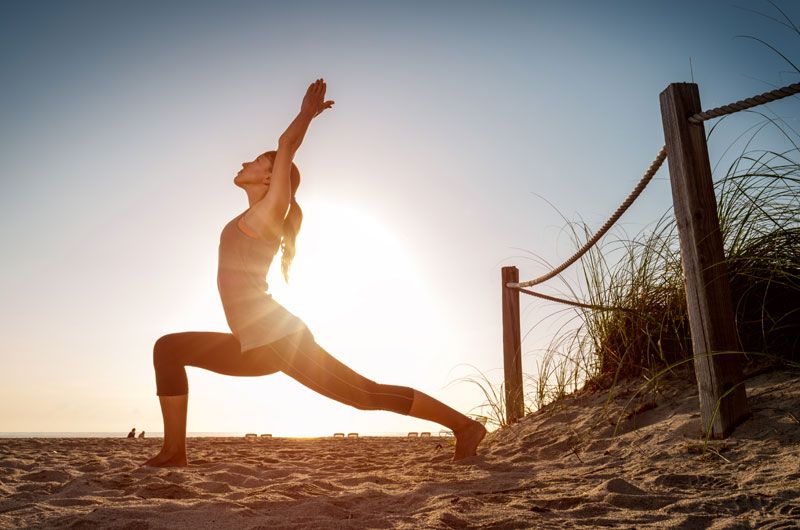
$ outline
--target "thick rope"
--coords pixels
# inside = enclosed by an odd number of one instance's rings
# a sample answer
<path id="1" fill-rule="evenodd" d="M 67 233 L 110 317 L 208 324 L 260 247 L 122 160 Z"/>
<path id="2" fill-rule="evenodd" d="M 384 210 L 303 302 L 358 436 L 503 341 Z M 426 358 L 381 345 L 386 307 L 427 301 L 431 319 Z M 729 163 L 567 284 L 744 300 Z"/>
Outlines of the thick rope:
<path id="1" fill-rule="evenodd" d="M 510 288 L 518 288 L 527 287 L 541 283 L 556 276 L 576 261 L 588 251 L 613 225 L 638 197 L 661 166 L 666 158 L 666 146 L 662 146 L 654 161 L 651 164 L 634 189 L 614 213 L 598 231 L 579 250 L 563 263 L 548 273 L 532 280 L 519 283 L 510 282 L 505 285 Z"/>
<path id="2" fill-rule="evenodd" d="M 773 101 L 781 99 L 795 94 L 800 93 L 800 83 L 793 84 L 733 103 L 695 114 L 688 119 L 692 124 L 699 124 L 704 121 L 750 108 Z"/>
<path id="3" fill-rule="evenodd" d="M 609 307 L 583 303 L 571 300 L 564 299 L 516 287 L 516 289 L 521 292 L 526 294 L 546 300 L 582 308 L 603 311 L 625 311 L 632 312 L 631 309 L 620 307 Z"/>
<path id="4" fill-rule="evenodd" d="M 563 299 L 527 290 L 522 288 L 538 284 L 555 277 L 585 254 L 614 224 L 629 207 L 635 201 L 663 163 L 667 155 L 665 146 L 663 146 L 656 157 L 635 188 L 600 229 L 574 254 L 560 265 L 548 273 L 532 280 L 519 283 L 508 282 L 505 287 L 517 289 L 521 292 L 547 300 L 583 308 L 602 310 L 627 310 L 623 308 L 610 308 Z M 704 121 L 743 110 L 800 93 L 800 83 L 796 83 L 723 106 L 695 114 L 689 118 L 689 123 L 700 124 Z"/>

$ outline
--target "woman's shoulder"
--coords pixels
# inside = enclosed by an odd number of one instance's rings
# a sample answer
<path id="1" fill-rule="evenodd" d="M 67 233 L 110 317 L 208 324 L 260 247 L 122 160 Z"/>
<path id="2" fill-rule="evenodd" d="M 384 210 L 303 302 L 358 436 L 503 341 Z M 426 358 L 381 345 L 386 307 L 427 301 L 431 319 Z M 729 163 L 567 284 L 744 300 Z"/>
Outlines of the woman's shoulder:
<path id="1" fill-rule="evenodd" d="M 260 232 L 255 230 L 245 219 L 244 213 L 237 218 L 237 227 L 240 233 L 251 239 L 273 244 L 279 242 L 281 237 L 279 232 L 273 227 L 269 227 Z"/>
<path id="2" fill-rule="evenodd" d="M 280 241 L 282 233 L 282 225 L 271 221 L 263 215 L 263 211 L 255 209 L 251 207 L 244 211 L 235 219 L 238 232 L 251 239 L 266 243 L 274 243 Z"/>

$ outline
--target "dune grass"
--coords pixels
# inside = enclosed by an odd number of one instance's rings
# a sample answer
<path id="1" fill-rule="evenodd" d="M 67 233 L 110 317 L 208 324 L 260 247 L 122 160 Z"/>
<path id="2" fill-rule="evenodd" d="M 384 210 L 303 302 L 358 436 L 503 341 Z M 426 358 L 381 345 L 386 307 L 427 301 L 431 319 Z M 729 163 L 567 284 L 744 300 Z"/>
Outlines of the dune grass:
<path id="1" fill-rule="evenodd" d="M 780 365 L 796 368 L 800 359 L 800 249 L 800 151 L 797 134 L 779 120 L 755 112 L 762 118 L 746 141 L 744 148 L 715 183 L 720 223 L 734 307 L 738 342 L 738 351 L 724 353 L 740 355 L 746 363 Z M 632 237 L 608 236 L 603 243 L 591 249 L 579 262 L 580 286 L 568 289 L 593 305 L 620 308 L 611 312 L 576 308 L 578 325 L 554 338 L 547 349 L 559 353 L 573 373 L 549 379 L 556 388 L 553 396 L 564 395 L 563 381 L 580 382 L 599 388 L 613 387 L 620 378 L 643 377 L 645 381 L 657 380 L 670 370 L 691 360 L 692 354 L 676 224 L 671 206 L 650 228 Z M 769 127 L 780 132 L 789 142 L 790 148 L 783 151 L 750 149 L 758 135 Z M 577 247 L 590 231 L 585 223 L 570 223 L 569 228 Z M 547 379 L 549 374 L 540 372 L 539 379 Z"/>
<path id="2" fill-rule="evenodd" d="M 567 294 L 597 306 L 617 308 L 605 311 L 569 307 L 575 317 L 562 327 L 540 357 L 532 374 L 526 374 L 526 413 L 535 411 L 586 385 L 598 389 L 614 387 L 621 378 L 642 377 L 646 388 L 679 365 L 691 366 L 692 350 L 681 265 L 677 227 L 671 206 L 651 227 L 632 237 L 621 236 L 619 230 L 610 234 L 578 262 L 579 285 L 566 285 Z M 749 129 L 744 148 L 715 182 L 718 210 L 738 334 L 738 351 L 720 353 L 740 355 L 745 363 L 800 368 L 800 256 L 800 136 L 777 119 L 755 112 L 762 119 Z M 475 369 L 477 375 L 460 379 L 480 387 L 486 400 L 479 408 L 493 426 L 505 427 L 504 386 L 492 383 L 487 375 Z M 791 148 L 781 151 L 752 149 L 757 136 L 770 128 L 783 134 Z M 566 223 L 576 248 L 592 234 L 587 223 Z"/>
<path id="3" fill-rule="evenodd" d="M 741 113 L 757 118 L 723 152 L 714 166 L 715 191 L 738 338 L 738 351 L 714 354 L 738 355 L 745 364 L 777 365 L 800 370 L 800 185 L 800 133 L 782 118 L 766 114 L 769 109 L 757 109 Z M 611 388 L 623 377 L 643 377 L 646 384 L 659 381 L 665 374 L 682 365 L 692 366 L 692 346 L 690 337 L 676 221 L 671 206 L 651 227 L 632 237 L 607 236 L 603 244 L 593 247 L 579 263 L 580 285 L 566 289 L 576 297 L 596 306 L 619 308 L 611 312 L 576 308 L 578 325 L 554 338 L 547 351 L 558 351 L 572 371 L 571 377 L 554 378 L 555 396 L 563 394 L 562 380 L 579 381 L 597 388 Z M 566 223 L 576 248 L 592 234 L 586 223 Z M 800 37 L 800 28 L 771 1 L 780 18 L 760 14 L 794 30 Z M 746 36 L 770 48 L 792 68 L 791 75 L 800 75 L 800 70 L 789 58 L 760 38 Z M 783 143 L 783 150 L 756 147 L 765 132 L 773 133 L 771 144 Z M 716 121 L 707 134 L 711 137 L 718 126 L 725 124 L 729 116 Z M 738 148 L 738 154 L 727 166 L 722 166 L 729 152 Z M 540 372 L 539 378 L 547 378 L 549 374 Z M 720 177 L 720 167 L 727 168 Z"/>
<path id="4" fill-rule="evenodd" d="M 611 388 L 622 378 L 643 377 L 645 388 L 678 366 L 690 364 L 692 354 L 676 224 L 671 206 L 650 228 L 632 237 L 620 237 L 616 231 L 588 252 L 579 262 L 580 285 L 567 287 L 570 294 L 594 305 L 619 309 L 604 311 L 570 307 L 577 317 L 555 335 L 531 373 L 526 373 L 525 413 L 533 412 L 588 384 L 592 388 Z M 739 351 L 723 353 L 741 355 L 747 362 L 800 368 L 800 256 L 800 146 L 779 121 L 762 115 L 763 119 L 741 153 L 715 183 L 721 229 L 734 304 Z M 458 380 L 479 386 L 486 400 L 479 408 L 491 426 L 506 427 L 503 384 L 494 384 L 487 375 L 473 367 L 476 374 Z M 770 126 L 786 134 L 793 146 L 786 151 L 750 150 L 754 137 Z M 576 248 L 591 234 L 586 223 L 568 223 Z"/>
<path id="5" fill-rule="evenodd" d="M 578 261 L 578 283 L 572 285 L 560 275 L 566 296 L 613 311 L 568 307 L 555 314 L 572 313 L 537 360 L 534 372 L 524 374 L 526 414 L 539 409 L 581 388 L 613 389 L 621 378 L 642 378 L 638 394 L 656 387 L 665 375 L 682 367 L 694 367 L 676 223 L 671 205 L 650 227 L 630 238 L 620 229 L 611 232 Z M 713 169 L 726 266 L 734 306 L 738 351 L 714 352 L 710 355 L 737 355 L 751 371 L 764 366 L 800 370 L 800 146 L 800 133 L 785 121 L 761 108 L 740 113 L 757 118 L 721 154 Z M 473 367 L 477 375 L 458 380 L 479 386 L 487 400 L 476 408 L 483 412 L 491 425 L 506 427 L 503 384 L 494 384 L 487 375 Z M 562 215 L 566 230 L 577 249 L 594 233 L 585 222 L 572 222 Z M 772 2 L 776 16 L 752 11 L 791 29 L 800 37 L 800 28 Z M 766 130 L 785 140 L 783 150 L 755 147 Z M 791 67 L 790 75 L 800 75 L 800 68 L 785 55 L 760 38 L 744 36 L 768 47 Z M 707 134 L 711 137 L 717 127 L 727 122 L 728 116 L 715 122 Z M 734 148 L 739 154 L 723 166 Z"/>

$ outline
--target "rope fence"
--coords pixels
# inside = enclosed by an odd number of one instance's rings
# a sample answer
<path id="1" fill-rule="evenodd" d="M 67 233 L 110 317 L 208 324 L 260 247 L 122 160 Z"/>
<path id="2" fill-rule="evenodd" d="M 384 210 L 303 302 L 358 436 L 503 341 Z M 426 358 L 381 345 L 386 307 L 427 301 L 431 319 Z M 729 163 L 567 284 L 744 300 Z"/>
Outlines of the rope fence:
<path id="1" fill-rule="evenodd" d="M 630 194 L 598 231 L 564 262 L 547 273 L 531 280 L 520 282 L 517 266 L 503 267 L 501 271 L 506 420 L 510 425 L 524 416 L 519 301 L 520 293 L 580 308 L 602 311 L 632 311 L 626 308 L 603 306 L 565 299 L 525 289 L 557 276 L 587 253 L 608 231 L 637 199 L 670 154 L 669 172 L 673 195 L 673 207 L 677 224 L 695 372 L 698 388 L 701 422 L 708 428 L 709 436 L 724 438 L 750 413 L 738 359 L 725 358 L 714 353 L 738 351 L 737 332 L 730 286 L 726 270 L 723 242 L 716 210 L 716 202 L 703 122 L 800 93 L 800 82 L 706 111 L 701 110 L 698 86 L 693 83 L 672 83 L 660 95 L 661 111 L 665 143 Z"/>
<path id="2" fill-rule="evenodd" d="M 577 307 L 600 311 L 626 311 L 630 312 L 631 310 L 627 308 L 617 307 L 609 307 L 593 304 L 591 304 L 564 299 L 542 293 L 532 291 L 522 288 L 515 288 L 520 292 L 542 299 Z"/>
<path id="3" fill-rule="evenodd" d="M 730 114 L 787 97 L 795 94 L 800 93 L 800 83 L 793 84 L 733 103 L 695 114 L 689 118 L 689 122 L 695 124 L 699 124 L 707 120 Z"/>
<path id="4" fill-rule="evenodd" d="M 637 199 L 666 159 L 667 153 L 665 144 L 660 150 L 657 155 L 633 190 L 612 215 L 590 239 L 577 251 L 561 264 L 542 276 L 526 281 L 517 283 L 509 282 L 506 287 L 517 289 L 530 295 L 552 301 L 580 307 L 613 310 L 617 308 L 606 308 L 564 299 L 531 291 L 523 291 L 523 288 L 533 286 L 544 282 L 558 275 L 581 258 L 592 247 L 599 241 Z M 706 111 L 694 114 L 687 120 L 694 124 L 701 124 L 705 121 L 744 110 L 800 93 L 800 83 L 796 83 L 742 100 Z"/>
<path id="5" fill-rule="evenodd" d="M 532 280 L 527 281 L 516 284 L 507 284 L 511 288 L 521 288 L 536 285 L 552 278 L 556 276 L 571 265 L 586 253 L 593 246 L 597 243 L 639 196 L 666 159 L 666 146 L 663 145 L 656 157 L 642 177 L 634 189 L 601 228 L 574 254 L 560 265 L 548 273 Z"/>

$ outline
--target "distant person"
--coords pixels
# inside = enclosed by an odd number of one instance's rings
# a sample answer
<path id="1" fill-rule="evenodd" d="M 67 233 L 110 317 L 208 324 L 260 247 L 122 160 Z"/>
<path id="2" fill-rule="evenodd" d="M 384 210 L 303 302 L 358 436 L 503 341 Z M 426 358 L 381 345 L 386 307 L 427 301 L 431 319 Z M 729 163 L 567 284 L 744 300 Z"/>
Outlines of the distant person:
<path id="1" fill-rule="evenodd" d="M 226 317 L 232 333 L 192 331 L 164 335 L 155 342 L 153 356 L 156 382 L 164 426 L 164 439 L 161 451 L 144 464 L 159 467 L 188 465 L 185 443 L 188 394 L 185 366 L 193 366 L 232 376 L 263 376 L 281 371 L 322 395 L 362 410 L 385 410 L 437 422 L 453 431 L 456 438 L 454 461 L 473 455 L 487 431 L 481 424 L 427 395 L 410 387 L 377 383 L 357 373 L 336 359 L 319 345 L 303 321 L 283 307 L 267 293 L 266 275 L 276 252 L 281 249 L 281 271 L 287 283 L 289 267 L 295 255 L 295 243 L 304 216 L 295 198 L 301 175 L 293 160 L 312 120 L 335 103 L 325 100 L 326 84 L 320 78 L 308 87 L 298 115 L 279 138 L 277 151 L 268 151 L 243 164 L 232 182 L 246 192 L 249 208 L 226 224 L 222 230 L 219 245 L 217 285 Z M 342 254 L 330 259 L 347 259 L 347 245 L 358 245 L 345 234 L 330 234 L 342 239 Z M 360 331 L 354 324 L 353 333 Z M 382 344 L 376 343 L 378 353 Z"/>
<path id="2" fill-rule="evenodd" d="M 135 438 L 136 434 L 136 430 L 135 427 L 128 433 L 127 438 Z"/>
<path id="3" fill-rule="evenodd" d="M 138 434 L 138 438 L 142 439 L 145 438 L 145 431 L 141 431 L 139 435 Z"/>

